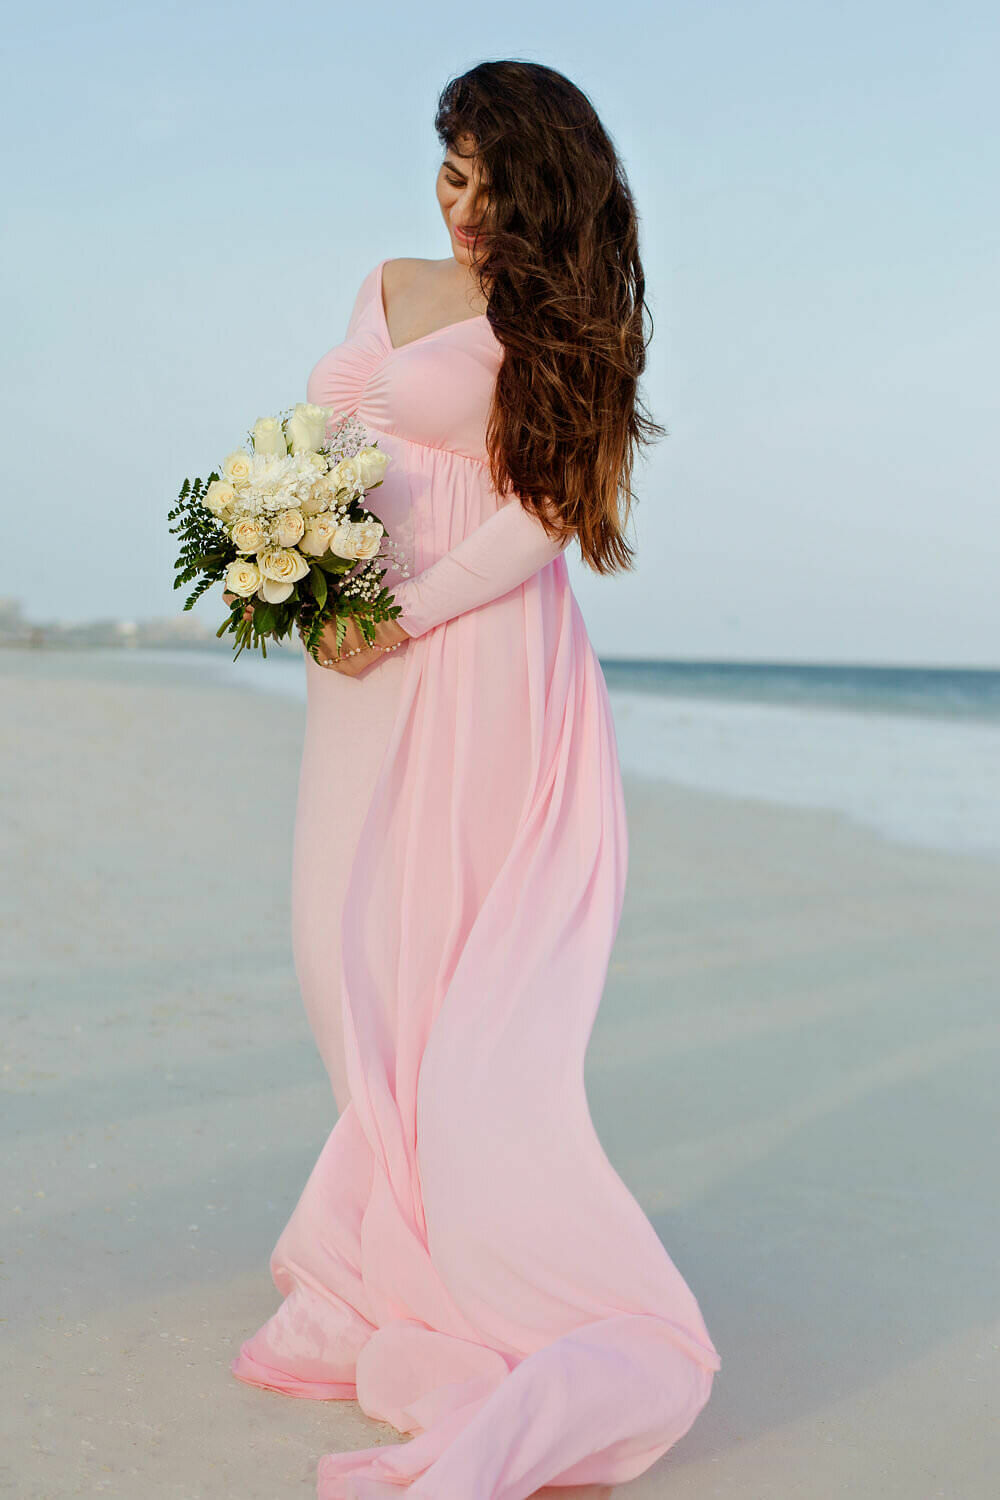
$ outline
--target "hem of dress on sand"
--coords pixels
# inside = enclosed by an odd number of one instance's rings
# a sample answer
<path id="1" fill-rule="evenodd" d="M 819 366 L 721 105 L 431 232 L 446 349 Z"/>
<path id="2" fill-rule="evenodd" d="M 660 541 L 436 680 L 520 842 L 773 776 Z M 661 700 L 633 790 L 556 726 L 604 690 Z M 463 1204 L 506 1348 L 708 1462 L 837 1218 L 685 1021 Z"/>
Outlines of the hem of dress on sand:
<path id="1" fill-rule="evenodd" d="M 271 1390 L 287 1396 L 313 1400 L 357 1400 L 356 1385 L 351 1382 L 317 1382 L 296 1380 L 283 1372 L 273 1370 L 241 1351 L 231 1362 L 229 1368 L 232 1376 L 243 1383 L 261 1389 Z"/>

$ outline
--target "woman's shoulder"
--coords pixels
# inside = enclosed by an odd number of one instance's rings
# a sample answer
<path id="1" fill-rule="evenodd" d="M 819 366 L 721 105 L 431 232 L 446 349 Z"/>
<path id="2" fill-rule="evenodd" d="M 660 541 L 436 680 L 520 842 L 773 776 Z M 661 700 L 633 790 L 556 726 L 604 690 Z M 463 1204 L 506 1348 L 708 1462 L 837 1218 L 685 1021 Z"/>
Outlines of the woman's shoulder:
<path id="1" fill-rule="evenodd" d="M 407 290 L 418 285 L 424 281 L 429 281 L 443 269 L 453 259 L 438 260 L 410 257 L 403 257 L 381 261 L 383 273 L 383 285 L 390 296 L 398 292 L 405 294 Z"/>

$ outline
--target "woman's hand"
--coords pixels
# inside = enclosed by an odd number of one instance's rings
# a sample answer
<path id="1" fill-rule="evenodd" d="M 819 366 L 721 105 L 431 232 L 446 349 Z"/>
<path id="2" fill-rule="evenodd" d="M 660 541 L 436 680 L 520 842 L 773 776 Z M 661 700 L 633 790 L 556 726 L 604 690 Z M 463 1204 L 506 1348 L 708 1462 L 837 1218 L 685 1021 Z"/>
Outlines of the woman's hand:
<path id="1" fill-rule="evenodd" d="M 224 590 L 222 596 L 224 601 L 227 605 L 232 606 L 236 602 L 237 596 L 228 590 Z M 252 601 L 247 598 L 246 605 L 243 611 L 243 618 L 248 619 L 252 618 L 254 606 Z"/>
<path id="2" fill-rule="evenodd" d="M 336 646 L 336 628 L 334 620 L 324 626 L 317 643 L 320 664 L 327 668 L 354 677 L 369 667 L 389 649 L 412 638 L 395 620 L 379 621 L 375 628 L 375 643 L 369 646 L 354 619 L 347 619 L 346 630 L 339 657 Z M 247 598 L 243 614 L 243 619 L 251 619 L 254 611 L 253 601 Z M 232 606 L 238 597 L 226 589 L 222 597 L 227 605 Z M 304 633 L 299 626 L 299 634 L 304 643 Z"/>
<path id="3" fill-rule="evenodd" d="M 340 654 L 337 654 L 335 621 L 330 621 L 324 626 L 317 643 L 320 665 L 352 677 L 359 675 L 394 646 L 410 640 L 409 634 L 395 620 L 381 621 L 375 625 L 375 643 L 369 647 L 355 619 L 348 619 Z M 298 634 L 305 640 L 301 627 Z"/>

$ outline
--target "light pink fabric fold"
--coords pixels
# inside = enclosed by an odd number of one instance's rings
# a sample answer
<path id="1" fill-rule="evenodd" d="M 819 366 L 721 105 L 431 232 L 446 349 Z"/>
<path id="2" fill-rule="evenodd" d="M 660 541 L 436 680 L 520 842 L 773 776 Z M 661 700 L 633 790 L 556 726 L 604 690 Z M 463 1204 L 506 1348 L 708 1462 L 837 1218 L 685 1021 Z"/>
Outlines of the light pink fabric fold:
<path id="1" fill-rule="evenodd" d="M 319 1500 L 385 1500 L 405 1489 L 412 1500 L 525 1500 L 544 1484 L 620 1483 L 641 1473 L 686 1433 L 708 1399 L 720 1361 L 692 1292 L 602 1148 L 590 1118 L 583 1062 L 623 905 L 628 851 L 624 800 L 608 690 L 569 582 L 565 556 L 517 501 L 501 506 L 489 483 L 482 443 L 490 393 L 501 353 L 485 320 L 470 320 L 393 350 L 383 314 L 380 265 L 363 282 L 346 338 L 311 373 L 308 398 L 358 413 L 395 460 L 373 502 L 418 565 L 398 591 L 415 638 L 393 659 L 352 680 L 306 661 L 309 705 L 295 849 L 296 967 L 342 1110 L 270 1259 L 282 1304 L 233 1361 L 238 1378 L 305 1398 L 356 1398 L 365 1412 L 412 1436 L 408 1442 L 322 1457 L 317 1475 Z M 367 708 L 378 752 L 355 826 L 341 832 L 323 777 L 349 781 Z"/>

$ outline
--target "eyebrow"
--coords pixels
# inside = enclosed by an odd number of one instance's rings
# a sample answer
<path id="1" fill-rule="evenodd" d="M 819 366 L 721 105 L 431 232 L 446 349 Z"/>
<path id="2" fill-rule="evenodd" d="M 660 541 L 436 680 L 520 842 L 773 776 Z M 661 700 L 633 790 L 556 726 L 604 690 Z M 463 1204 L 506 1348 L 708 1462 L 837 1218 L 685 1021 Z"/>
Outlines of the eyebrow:
<path id="1" fill-rule="evenodd" d="M 465 181 L 469 181 L 469 174 L 460 167 L 455 165 L 453 161 L 446 155 L 443 159 L 442 164 L 446 169 L 454 173 L 460 177 Z M 487 191 L 486 183 L 481 181 L 480 185 L 483 191 Z"/>

